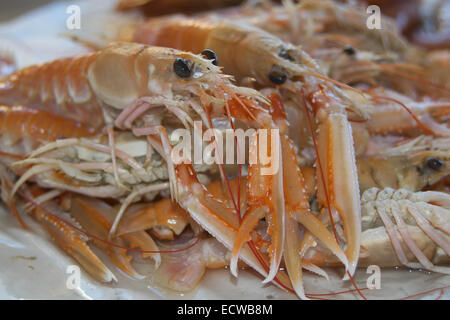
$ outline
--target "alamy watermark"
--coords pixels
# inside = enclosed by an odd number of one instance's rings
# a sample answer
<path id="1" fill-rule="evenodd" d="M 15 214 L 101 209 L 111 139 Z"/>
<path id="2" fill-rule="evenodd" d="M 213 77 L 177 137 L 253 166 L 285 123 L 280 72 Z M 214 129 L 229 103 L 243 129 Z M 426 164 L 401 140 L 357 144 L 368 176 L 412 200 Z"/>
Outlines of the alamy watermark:
<path id="1" fill-rule="evenodd" d="M 174 164 L 188 163 L 189 164 L 246 164 L 245 154 L 247 149 L 249 149 L 248 164 L 253 165 L 259 165 L 261 169 L 260 175 L 273 175 L 277 173 L 279 169 L 280 157 L 280 135 L 278 129 L 231 129 L 219 130 L 214 128 L 210 128 L 203 131 L 202 121 L 194 121 L 193 131 L 182 128 L 174 130 L 171 135 L 171 140 L 177 142 L 171 152 L 171 159 Z M 245 148 L 248 140 L 249 148 Z"/>
<path id="2" fill-rule="evenodd" d="M 81 274 L 80 267 L 76 265 L 68 265 L 66 269 L 66 274 L 70 275 L 67 277 L 66 284 L 67 289 L 72 290 L 76 290 L 80 289 L 81 279 Z"/>
<path id="3" fill-rule="evenodd" d="M 69 16 L 66 20 L 66 25 L 67 29 L 72 30 L 77 30 L 81 29 L 81 10 L 79 6 L 77 5 L 71 5 L 67 7 L 66 12 Z"/>
<path id="4" fill-rule="evenodd" d="M 369 14 L 369 15 L 366 21 L 366 25 L 368 29 L 372 30 L 374 29 L 378 29 L 378 30 L 382 29 L 381 22 L 381 10 L 379 6 L 375 5 L 371 5 L 367 7 L 366 13 Z"/>
<path id="5" fill-rule="evenodd" d="M 381 289 L 381 268 L 377 265 L 371 265 L 367 267 L 366 273 L 371 275 L 367 278 L 366 283 L 367 288 L 371 290 L 376 289 Z"/>

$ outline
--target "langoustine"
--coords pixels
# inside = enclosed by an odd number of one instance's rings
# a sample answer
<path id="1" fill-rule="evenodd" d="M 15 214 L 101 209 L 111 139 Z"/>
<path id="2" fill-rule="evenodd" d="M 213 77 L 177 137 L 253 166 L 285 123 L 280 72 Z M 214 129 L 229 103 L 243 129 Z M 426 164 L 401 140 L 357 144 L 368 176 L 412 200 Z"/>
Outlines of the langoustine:
<path id="1" fill-rule="evenodd" d="M 249 125 L 259 128 L 277 128 L 276 121 L 264 108 L 265 98 L 256 91 L 231 85 L 212 63 L 197 56 L 168 49 L 154 48 L 133 44 L 119 44 L 110 47 L 101 52 L 73 60 L 86 62 L 84 74 L 77 73 L 79 83 L 89 94 L 91 104 L 83 105 L 88 109 L 101 110 L 105 113 L 104 124 L 109 121 L 118 127 L 131 130 L 135 136 L 146 136 L 152 148 L 163 157 L 168 166 L 168 183 L 163 182 L 139 187 L 132 192 L 126 192 L 119 184 L 109 186 L 113 191 L 109 196 L 128 194 L 111 227 L 109 236 L 114 237 L 125 209 L 136 197 L 170 187 L 171 195 L 203 227 L 231 250 L 234 236 L 239 226 L 239 216 L 212 197 L 198 180 L 196 172 L 189 163 L 173 164 L 171 157 L 171 146 L 166 128 L 159 123 L 157 118 L 146 118 L 141 116 L 153 114 L 156 106 L 163 105 L 186 127 L 191 127 L 192 120 L 188 112 L 190 106 L 208 128 L 213 125 L 209 117 L 224 114 L 241 119 Z M 98 175 L 83 172 L 83 164 L 70 166 L 63 162 L 38 156 L 69 146 L 89 147 L 104 153 L 111 151 L 112 169 L 115 173 L 115 182 L 122 180 L 115 158 L 133 168 L 146 183 L 145 172 L 140 164 L 131 157 L 115 149 L 115 143 L 108 148 L 93 144 L 85 140 L 66 139 L 45 145 L 31 153 L 28 158 L 14 165 L 33 165 L 18 181 L 12 191 L 13 195 L 29 177 L 57 169 L 84 182 L 88 189 L 83 191 L 83 184 L 71 186 L 67 182 L 52 184 L 46 182 L 46 186 L 77 192 L 90 193 L 89 182 L 100 181 Z M 284 195 L 281 188 L 272 188 L 276 185 L 281 186 L 285 169 L 273 177 L 275 184 L 264 186 L 274 192 L 274 205 L 268 206 L 273 223 L 273 248 L 269 255 L 271 263 L 266 281 L 274 280 L 283 254 L 284 230 Z M 28 103 L 30 96 L 20 89 L 22 85 L 34 77 L 25 69 L 5 80 L 6 88 L 1 95 L 3 99 L 13 99 Z M 65 102 L 57 99 L 68 96 L 68 103 L 74 102 L 68 90 L 63 85 L 61 95 L 51 95 L 53 87 L 43 87 L 44 95 L 32 96 L 37 107 L 46 108 L 46 103 L 57 110 Z M 249 248 L 242 248 L 241 255 L 244 261 L 261 273 L 266 272 Z M 111 70 L 120 79 L 131 79 L 131 83 L 125 82 L 129 87 L 109 82 Z M 311 230 L 314 235 L 331 239 L 326 228 Z M 87 163 L 84 170 L 107 170 L 94 163 Z M 341 259 L 346 260 L 337 245 L 333 244 L 331 248 Z M 284 155 L 291 145 L 282 143 L 280 151 L 272 150 Z M 214 106 L 210 114 L 201 108 L 212 101 Z M 186 99 L 172 103 L 173 96 L 178 97 L 184 94 Z M 305 215 L 305 221 L 315 219 L 320 223 L 313 215 Z M 299 295 L 303 295 L 301 281 L 297 285 Z M 158 73 L 150 75 L 142 82 L 145 72 Z M 214 90 L 215 97 L 208 93 L 206 86 Z M 109 143 L 115 131 L 109 130 Z M 49 63 L 38 68 L 53 68 Z M 156 92 L 167 96 L 151 97 Z M 135 69 L 131 68 L 135 58 L 137 64 Z M 134 78 L 134 72 L 144 72 Z M 128 185 L 134 181 L 123 179 Z M 194 78 L 194 87 L 188 82 Z M 195 82 L 203 84 L 196 89 Z M 54 63 L 61 66 L 61 60 Z M 180 90 L 176 95 L 172 90 Z M 114 108 L 124 110 L 119 113 Z M 153 65 L 152 58 L 158 62 Z M 64 81 L 71 81 L 70 76 Z M 261 175 L 257 169 L 256 175 Z M 326 243 L 332 244 L 333 240 Z"/>
<path id="2" fill-rule="evenodd" d="M 432 271 L 449 274 L 448 267 L 433 265 L 438 264 L 444 265 L 449 262 L 449 221 L 450 215 L 449 206 L 449 195 L 441 192 L 412 192 L 402 189 L 395 190 L 390 188 L 382 189 L 372 188 L 365 191 L 362 196 L 362 221 L 363 225 L 362 242 L 365 251 L 360 260 L 360 266 L 375 264 L 383 267 L 404 266 L 415 269 L 422 268 Z M 305 257 L 317 265 L 327 265 L 331 266 L 338 265 L 337 261 L 322 248 L 318 246 L 306 253 Z"/>
<path id="3" fill-rule="evenodd" d="M 127 40 L 173 47 L 194 52 L 201 52 L 206 49 L 214 51 L 218 58 L 218 64 L 224 67 L 224 71 L 234 75 L 237 80 L 245 83 L 248 79 L 257 85 L 275 87 L 297 95 L 297 108 L 312 108 L 316 119 L 319 123 L 318 150 L 325 176 L 318 173 L 319 197 L 321 205 L 331 207 L 342 215 L 348 242 L 347 253 L 350 262 L 349 273 L 353 273 L 356 267 L 359 252 L 360 216 L 359 191 L 351 129 L 344 106 L 363 117 L 367 114 L 364 107 L 355 105 L 342 88 L 352 89 L 331 80 L 322 74 L 316 62 L 304 51 L 256 27 L 224 20 L 214 21 L 206 21 L 180 18 L 175 16 L 151 20 L 136 27 L 135 31 Z M 334 196 L 328 197 L 328 192 Z"/>
<path id="4" fill-rule="evenodd" d="M 107 241 L 107 235 L 117 209 L 98 199 L 54 190 L 50 191 L 27 185 L 20 192 L 27 202 L 26 210 L 38 220 L 60 246 L 83 266 L 93 277 L 102 282 L 116 281 L 116 275 L 97 256 L 90 248 L 90 242 L 105 251 L 117 267 L 130 276 L 138 279 L 143 277 L 131 266 L 132 259 L 126 249 L 141 251 L 144 258 L 153 258 L 157 276 L 166 281 L 166 286 L 178 291 L 191 290 L 200 279 L 205 267 L 212 268 L 223 267 L 226 263 L 227 251 L 213 239 L 202 239 L 195 248 L 186 252 L 169 243 L 165 245 L 162 257 L 160 253 L 162 249 L 150 237 L 155 237 L 160 240 L 173 240 L 175 236 L 180 235 L 191 222 L 187 213 L 169 200 L 165 199 L 152 203 L 144 203 L 133 205 L 129 208 L 118 232 L 119 238 Z M 38 146 L 62 137 L 71 138 L 83 137 L 87 138 L 97 133 L 93 130 L 75 121 L 50 114 L 44 111 L 22 107 L 10 107 L 2 106 L 1 111 L 1 122 L 2 164 L 8 165 L 19 158 L 24 157 Z M 10 188 L 4 179 L 9 179 L 9 175 L 2 169 L 3 192 Z M 190 269 L 199 270 L 188 277 L 182 275 Z M 192 258 L 195 252 L 195 261 L 185 260 L 188 256 Z M 175 261 L 179 264 L 175 270 L 171 266 Z M 219 191 L 211 186 L 214 195 Z M 207 251 L 206 248 L 211 246 L 216 249 Z"/>
<path id="5" fill-rule="evenodd" d="M 436 138 L 422 135 L 415 138 L 397 141 L 394 146 L 391 142 L 387 143 L 382 141 L 390 139 L 381 137 L 373 137 L 366 154 L 359 157 L 357 163 L 359 175 L 359 179 L 362 192 L 370 188 L 375 187 L 383 189 L 389 187 L 395 189 L 405 189 L 411 191 L 419 191 L 431 187 L 447 177 L 450 173 L 450 152 L 449 148 L 450 142 L 449 138 Z"/>
<path id="6" fill-rule="evenodd" d="M 352 4 L 345 4 L 327 0 L 320 1 L 303 1 L 295 5 L 292 1 L 286 1 L 283 6 L 274 5 L 264 6 L 244 6 L 219 13 L 213 12 L 197 16 L 198 20 L 217 21 L 225 19 L 239 23 L 246 23 L 263 29 L 287 41 L 299 45 L 319 63 L 326 74 L 332 78 L 352 85 L 357 81 L 369 82 L 369 85 L 381 84 L 385 86 L 395 86 L 409 94 L 421 94 L 446 95 L 448 80 L 445 75 L 439 78 L 440 68 L 448 69 L 448 64 L 443 61 L 439 62 L 439 67 L 430 72 L 430 65 L 436 64 L 437 60 L 433 59 L 431 55 L 410 44 L 402 37 L 391 19 L 383 15 L 381 21 L 381 28 L 369 29 L 366 24 L 368 18 L 364 7 L 359 7 Z M 449 53 L 440 52 L 441 57 Z"/>
<path id="7" fill-rule="evenodd" d="M 1 114 L 1 131 L 2 153 L 2 165 L 8 165 L 14 159 L 24 157 L 27 149 L 34 147 L 45 141 L 51 141 L 62 134 L 70 136 L 91 136 L 94 132 L 74 121 L 49 114 L 45 112 L 21 107 L 2 107 Z M 86 243 L 86 239 L 70 228 L 64 221 L 57 217 L 50 214 L 40 207 L 30 210 L 30 213 L 43 223 L 44 226 L 60 245 L 69 252 L 91 273 L 97 276 L 97 279 L 108 282 L 114 279 L 113 275 L 108 269 L 89 248 Z M 9 173 L 4 169 L 2 169 L 2 196 L 5 201 L 9 202 L 5 194 L 11 187 L 12 182 Z M 44 207 L 50 207 L 54 210 L 60 208 L 53 203 L 45 203 Z M 50 195 L 48 193 L 46 196 L 40 197 L 41 201 Z M 59 193 L 54 193 L 51 197 L 59 196 Z M 20 127 L 16 123 L 21 123 Z"/>

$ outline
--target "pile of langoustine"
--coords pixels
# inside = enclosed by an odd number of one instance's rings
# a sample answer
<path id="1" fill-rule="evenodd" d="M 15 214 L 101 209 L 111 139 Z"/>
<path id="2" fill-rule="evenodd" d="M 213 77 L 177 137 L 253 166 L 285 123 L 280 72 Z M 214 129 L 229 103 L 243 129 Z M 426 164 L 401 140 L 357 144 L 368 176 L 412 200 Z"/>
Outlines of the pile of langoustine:
<path id="1" fill-rule="evenodd" d="M 2 199 L 26 228 L 16 204 L 22 199 L 26 211 L 42 223 L 59 245 L 90 274 L 103 283 L 116 280 L 114 273 L 91 251 L 91 245 L 101 248 L 121 271 L 134 278 L 142 278 L 133 265 L 133 252 L 153 264 L 153 276 L 163 285 L 177 291 L 188 291 L 196 286 L 207 268 L 228 268 L 237 277 L 239 268 L 252 268 L 268 281 L 305 299 L 303 269 L 326 277 L 323 267 L 343 267 L 345 278 L 351 280 L 359 265 L 404 266 L 448 274 L 450 258 L 450 127 L 449 52 L 426 53 L 404 41 L 386 17 L 382 30 L 367 30 L 364 9 L 322 0 L 314 1 L 250 4 L 186 16 L 180 14 L 156 17 L 124 27 L 111 44 L 86 55 L 66 58 L 17 70 L 0 78 L 1 156 Z M 266 165 L 258 162 L 241 165 L 194 164 L 186 158 L 180 163 L 171 159 L 177 139 L 172 135 L 179 128 L 194 130 L 195 120 L 219 134 L 226 129 L 255 129 L 245 152 L 248 160 L 264 147 L 277 156 L 280 170 L 268 175 L 261 174 Z M 151 8 L 152 1 L 121 1 L 120 9 L 142 5 Z M 257 129 L 277 129 L 265 141 Z M 234 1 L 214 1 L 214 5 L 229 5 Z"/>

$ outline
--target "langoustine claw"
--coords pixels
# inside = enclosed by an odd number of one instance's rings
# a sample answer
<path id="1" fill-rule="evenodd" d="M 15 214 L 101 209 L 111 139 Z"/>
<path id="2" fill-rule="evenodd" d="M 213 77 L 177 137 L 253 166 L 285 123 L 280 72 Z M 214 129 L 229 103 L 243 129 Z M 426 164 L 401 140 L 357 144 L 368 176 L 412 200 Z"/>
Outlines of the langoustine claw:
<path id="1" fill-rule="evenodd" d="M 239 252 L 243 244 L 252 239 L 251 233 L 261 218 L 265 217 L 268 225 L 268 233 L 273 236 L 271 246 L 275 246 L 274 235 L 280 238 L 280 233 L 284 238 L 283 258 L 293 287 L 299 297 L 306 299 L 303 286 L 302 273 L 302 268 L 315 269 L 307 263 L 303 263 L 301 255 L 300 229 L 303 228 L 316 238 L 321 240 L 347 268 L 348 262 L 347 258 L 337 242 L 322 222 L 310 211 L 309 202 L 301 169 L 299 168 L 293 144 L 286 133 L 288 125 L 284 107 L 278 94 L 271 92 L 268 97 L 271 102 L 270 110 L 275 126 L 279 131 L 280 164 L 278 175 L 262 175 L 257 173 L 265 168 L 258 163 L 249 166 L 247 186 L 247 201 L 249 205 L 245 214 L 234 243 L 230 265 L 231 272 L 237 276 L 236 264 Z M 273 264 L 276 259 L 275 255 L 279 250 L 269 247 L 269 253 Z M 280 198 L 273 188 L 283 190 L 284 197 Z M 256 143 L 260 137 L 254 139 L 250 148 L 256 149 Z M 276 232 L 276 227 L 283 226 L 284 230 Z M 278 210 L 284 216 L 277 215 L 277 206 L 283 208 Z M 281 176 L 281 182 L 277 181 Z"/>
<path id="2" fill-rule="evenodd" d="M 73 228 L 73 224 L 77 224 L 73 219 L 71 223 L 66 222 L 69 218 L 68 214 L 63 211 L 55 201 L 48 201 L 38 205 L 28 212 L 38 220 L 57 243 L 63 249 L 77 261 L 79 262 L 84 269 L 96 279 L 102 282 L 118 281 L 113 273 L 98 257 L 91 249 L 88 244 L 88 238 Z M 26 199 L 29 201 L 33 201 L 32 193 L 25 189 Z"/>

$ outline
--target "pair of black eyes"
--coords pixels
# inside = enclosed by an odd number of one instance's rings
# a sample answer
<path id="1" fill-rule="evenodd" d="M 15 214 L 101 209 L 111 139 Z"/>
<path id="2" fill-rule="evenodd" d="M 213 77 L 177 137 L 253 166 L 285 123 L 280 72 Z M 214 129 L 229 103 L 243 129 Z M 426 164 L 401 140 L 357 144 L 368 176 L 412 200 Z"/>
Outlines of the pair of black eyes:
<path id="1" fill-rule="evenodd" d="M 189 78 L 192 74 L 192 69 L 190 61 L 186 59 L 178 58 L 174 61 L 174 63 L 173 67 L 176 74 L 176 75 L 182 78 Z M 217 56 L 214 51 L 207 49 L 205 49 L 201 54 L 207 59 L 212 61 L 213 64 L 217 66 L 218 64 L 218 60 Z"/>
<path id="2" fill-rule="evenodd" d="M 174 62 L 173 67 L 176 75 L 182 78 L 189 78 L 192 74 L 192 69 L 190 61 L 186 59 L 178 58 Z M 286 74 L 278 70 L 274 70 L 269 73 L 269 80 L 276 85 L 280 85 L 286 82 L 287 78 Z M 211 60 L 214 65 L 218 66 L 218 60 L 217 56 L 215 52 L 209 49 L 204 49 L 201 54 L 207 59 Z M 291 56 L 285 51 L 281 51 L 280 56 L 288 60 L 293 60 Z"/>
<path id="3" fill-rule="evenodd" d="M 274 68 L 269 74 L 268 77 L 271 82 L 277 85 L 281 85 L 285 83 L 287 79 L 287 75 L 283 72 Z M 282 58 L 291 62 L 294 62 L 295 60 L 289 52 L 284 48 L 282 48 L 278 54 L 278 56 Z"/>

